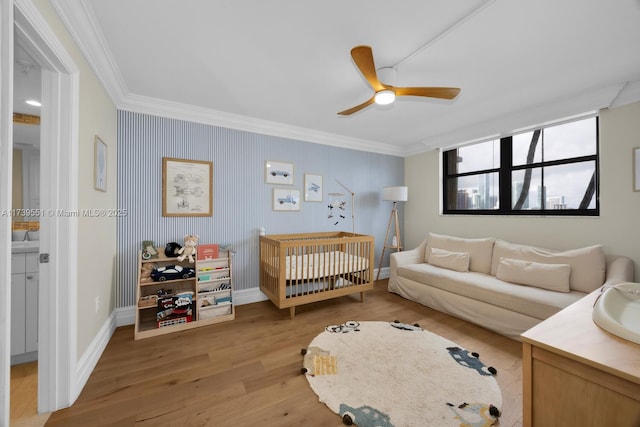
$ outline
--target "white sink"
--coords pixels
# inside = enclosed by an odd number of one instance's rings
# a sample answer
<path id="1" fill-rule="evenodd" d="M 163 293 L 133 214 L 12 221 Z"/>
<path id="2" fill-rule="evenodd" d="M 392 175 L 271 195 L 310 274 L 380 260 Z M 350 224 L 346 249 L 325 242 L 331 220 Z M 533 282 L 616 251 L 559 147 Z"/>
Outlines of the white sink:
<path id="1" fill-rule="evenodd" d="M 598 326 L 615 335 L 627 340 L 640 344 L 640 283 L 634 283 L 628 282 L 616 285 L 605 290 L 595 303 L 592 316 L 593 320 Z"/>

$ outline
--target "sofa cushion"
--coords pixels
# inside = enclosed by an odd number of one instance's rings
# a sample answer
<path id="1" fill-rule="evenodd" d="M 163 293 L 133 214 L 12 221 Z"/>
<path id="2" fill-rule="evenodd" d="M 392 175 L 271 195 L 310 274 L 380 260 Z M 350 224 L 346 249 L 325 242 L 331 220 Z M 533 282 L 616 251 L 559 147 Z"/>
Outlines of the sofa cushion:
<path id="1" fill-rule="evenodd" d="M 588 247 L 564 251 L 557 251 L 524 245 L 510 243 L 500 240 L 496 240 L 493 250 L 493 257 L 491 267 L 491 274 L 495 276 L 500 258 L 508 258 L 550 264 L 568 264 L 572 267 L 569 281 L 571 290 L 588 293 L 596 289 L 604 283 L 606 270 L 604 253 L 601 245 L 597 245 Z"/>
<path id="2" fill-rule="evenodd" d="M 569 282 L 571 267 L 569 264 L 549 264 L 505 258 L 500 258 L 497 269 L 496 278 L 508 282 L 541 288 L 559 292 L 570 292 L 570 287 Z"/>
<path id="3" fill-rule="evenodd" d="M 432 248 L 428 256 L 428 263 L 440 267 L 462 272 L 469 271 L 469 263 L 470 257 L 468 252 L 452 252 L 436 248 Z"/>
<path id="4" fill-rule="evenodd" d="M 470 257 L 469 266 L 469 270 L 482 273 L 489 273 L 491 269 L 492 253 L 493 246 L 495 238 L 485 238 L 469 239 L 437 234 L 433 233 L 428 233 L 427 244 L 425 255 L 425 262 L 429 262 L 428 259 L 431 252 L 431 248 L 436 248 L 452 252 L 468 252 Z"/>
<path id="5" fill-rule="evenodd" d="M 585 293 L 573 291 L 567 292 L 555 292 L 540 288 L 508 283 L 490 275 L 474 272 L 459 272 L 434 266 L 426 263 L 401 266 L 397 270 L 397 275 L 428 286 L 434 287 L 526 315 L 542 320 L 547 318 L 581 298 L 585 296 Z"/>

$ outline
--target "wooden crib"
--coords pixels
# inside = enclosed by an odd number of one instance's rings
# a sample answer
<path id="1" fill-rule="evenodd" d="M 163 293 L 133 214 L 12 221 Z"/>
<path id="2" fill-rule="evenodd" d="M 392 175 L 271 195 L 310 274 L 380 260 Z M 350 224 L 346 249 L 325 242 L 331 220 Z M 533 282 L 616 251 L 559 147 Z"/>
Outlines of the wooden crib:
<path id="1" fill-rule="evenodd" d="M 295 306 L 360 292 L 361 301 L 364 301 L 364 292 L 373 288 L 374 278 L 374 236 L 340 232 L 319 232 L 317 233 L 285 234 L 260 236 L 260 290 L 279 308 L 289 308 L 291 318 L 295 317 Z"/>

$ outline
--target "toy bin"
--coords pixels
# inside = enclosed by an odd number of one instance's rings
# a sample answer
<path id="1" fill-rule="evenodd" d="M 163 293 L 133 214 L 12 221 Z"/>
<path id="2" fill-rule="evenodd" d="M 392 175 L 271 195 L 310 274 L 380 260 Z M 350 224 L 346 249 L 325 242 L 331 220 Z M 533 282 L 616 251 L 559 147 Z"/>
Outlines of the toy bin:
<path id="1" fill-rule="evenodd" d="M 200 307 L 198 311 L 198 315 L 200 320 L 209 319 L 218 316 L 231 314 L 232 310 L 232 307 L 230 303 L 224 303 L 222 304 L 218 304 L 204 307 Z"/>

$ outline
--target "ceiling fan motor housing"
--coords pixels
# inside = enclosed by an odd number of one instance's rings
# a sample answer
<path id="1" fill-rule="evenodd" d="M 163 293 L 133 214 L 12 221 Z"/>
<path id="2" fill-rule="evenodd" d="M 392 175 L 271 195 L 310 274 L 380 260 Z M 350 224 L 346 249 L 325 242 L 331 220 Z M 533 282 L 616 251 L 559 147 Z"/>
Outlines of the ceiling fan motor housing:
<path id="1" fill-rule="evenodd" d="M 397 70 L 392 67 L 384 67 L 377 70 L 377 74 L 380 82 L 386 85 L 395 86 L 397 78 Z"/>

